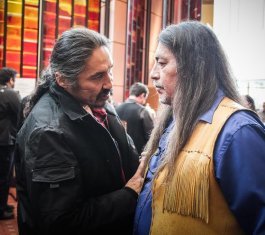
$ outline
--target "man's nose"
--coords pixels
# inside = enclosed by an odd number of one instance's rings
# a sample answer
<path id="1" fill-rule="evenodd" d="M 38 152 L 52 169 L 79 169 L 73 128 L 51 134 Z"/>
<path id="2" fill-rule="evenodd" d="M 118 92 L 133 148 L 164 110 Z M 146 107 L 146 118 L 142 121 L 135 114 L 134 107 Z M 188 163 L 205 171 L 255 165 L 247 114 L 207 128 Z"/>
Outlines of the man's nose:
<path id="1" fill-rule="evenodd" d="M 159 73 L 156 67 L 156 65 L 154 65 L 151 70 L 150 73 L 150 75 L 151 79 L 156 80 L 160 79 L 159 78 Z"/>
<path id="2" fill-rule="evenodd" d="M 113 79 L 113 75 L 109 73 L 108 73 L 106 77 L 106 80 L 104 84 L 104 89 L 111 89 L 112 87 Z"/>

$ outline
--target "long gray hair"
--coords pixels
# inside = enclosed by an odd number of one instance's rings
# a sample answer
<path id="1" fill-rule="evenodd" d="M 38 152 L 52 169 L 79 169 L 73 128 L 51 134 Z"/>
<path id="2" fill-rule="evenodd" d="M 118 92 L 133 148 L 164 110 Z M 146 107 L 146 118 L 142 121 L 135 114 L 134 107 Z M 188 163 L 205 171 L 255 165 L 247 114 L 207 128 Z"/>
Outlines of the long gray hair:
<path id="1" fill-rule="evenodd" d="M 171 106 L 161 105 L 158 114 L 158 120 L 147 144 L 145 150 L 148 159 L 151 157 L 158 147 L 159 140 L 169 119 L 173 116 L 175 124 L 174 128 L 170 134 L 167 147 L 160 166 L 157 172 L 167 165 L 169 169 L 166 181 L 171 181 L 174 171 L 174 165 L 176 158 L 192 133 L 198 121 L 199 117 L 211 107 L 217 95 L 218 89 L 221 89 L 227 97 L 237 102 L 241 102 L 240 97 L 237 91 L 230 71 L 230 67 L 226 59 L 225 55 L 217 38 L 210 28 L 198 22 L 188 21 L 190 22 L 183 22 L 177 25 L 170 25 L 161 32 L 159 36 L 159 42 L 165 46 L 174 54 L 177 64 L 177 82 L 174 95 Z"/>
<path id="2" fill-rule="evenodd" d="M 64 32 L 61 36 L 56 42 L 53 49 L 49 62 L 49 66 L 43 71 L 41 77 L 38 81 L 35 91 L 30 98 L 27 106 L 27 110 L 25 110 L 25 116 L 27 116 L 37 102 L 44 93 L 48 90 L 50 85 L 55 81 L 55 73 L 59 72 L 66 81 L 70 84 L 74 85 L 78 76 L 84 69 L 87 61 L 90 57 L 95 49 L 102 46 L 108 46 L 108 39 L 104 36 L 92 30 L 82 27 L 76 27 L 78 28 L 73 28 Z"/>

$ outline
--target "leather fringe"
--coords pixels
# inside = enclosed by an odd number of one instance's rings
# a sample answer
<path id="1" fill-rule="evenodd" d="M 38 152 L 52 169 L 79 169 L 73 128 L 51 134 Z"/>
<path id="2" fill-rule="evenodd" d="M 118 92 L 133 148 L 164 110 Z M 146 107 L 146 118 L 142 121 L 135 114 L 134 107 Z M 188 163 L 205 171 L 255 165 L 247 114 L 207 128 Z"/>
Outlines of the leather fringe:
<path id="1" fill-rule="evenodd" d="M 178 214 L 186 216 L 190 216 L 201 219 L 208 224 L 209 220 L 209 187 L 210 157 L 205 154 L 201 153 L 197 151 L 183 151 L 186 153 L 182 153 L 182 157 L 179 158 L 176 170 L 171 183 L 166 185 L 165 194 L 163 204 L 163 209 L 169 212 Z"/>

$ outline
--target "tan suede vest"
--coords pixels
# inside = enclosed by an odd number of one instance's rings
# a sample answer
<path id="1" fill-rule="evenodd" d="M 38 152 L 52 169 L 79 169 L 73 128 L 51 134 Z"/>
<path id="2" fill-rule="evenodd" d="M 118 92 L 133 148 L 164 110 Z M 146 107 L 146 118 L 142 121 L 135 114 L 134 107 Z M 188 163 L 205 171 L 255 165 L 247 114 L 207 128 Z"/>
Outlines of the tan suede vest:
<path id="1" fill-rule="evenodd" d="M 176 170 L 172 182 L 169 187 L 165 187 L 163 180 L 165 173 L 168 169 L 161 171 L 155 180 L 153 186 L 152 221 L 150 231 L 150 235 L 233 235 L 244 234 L 242 230 L 231 212 L 215 179 L 214 173 L 213 154 L 214 146 L 218 135 L 224 124 L 231 114 L 240 109 L 245 109 L 228 98 L 224 98 L 218 107 L 214 114 L 212 124 L 201 122 L 197 125 L 192 135 L 178 157 L 176 163 Z"/>

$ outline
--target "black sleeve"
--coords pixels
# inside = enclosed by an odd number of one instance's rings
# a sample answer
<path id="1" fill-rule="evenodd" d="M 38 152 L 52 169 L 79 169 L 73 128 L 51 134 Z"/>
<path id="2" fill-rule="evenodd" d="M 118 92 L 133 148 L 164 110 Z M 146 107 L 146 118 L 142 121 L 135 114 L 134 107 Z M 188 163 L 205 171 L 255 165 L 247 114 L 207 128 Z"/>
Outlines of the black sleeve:
<path id="1" fill-rule="evenodd" d="M 11 90 L 8 92 L 9 100 L 8 98 L 9 102 L 8 103 L 9 109 L 8 109 L 10 113 L 10 118 L 12 118 L 12 120 L 13 126 L 17 127 L 19 117 L 20 105 L 20 97 L 15 91 Z"/>
<path id="2" fill-rule="evenodd" d="M 146 109 L 143 109 L 141 113 L 141 117 L 143 124 L 144 131 L 145 135 L 145 139 L 146 141 L 148 140 L 152 130 L 154 126 L 154 124 L 150 114 Z"/>
<path id="3" fill-rule="evenodd" d="M 129 152 L 128 156 L 129 158 L 128 162 L 130 163 L 129 166 L 129 174 L 128 178 L 131 178 L 135 173 L 139 165 L 139 158 L 140 154 L 139 154 L 131 137 L 127 134 L 127 139 L 129 147 Z"/>

